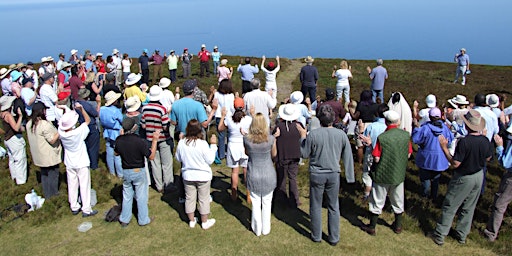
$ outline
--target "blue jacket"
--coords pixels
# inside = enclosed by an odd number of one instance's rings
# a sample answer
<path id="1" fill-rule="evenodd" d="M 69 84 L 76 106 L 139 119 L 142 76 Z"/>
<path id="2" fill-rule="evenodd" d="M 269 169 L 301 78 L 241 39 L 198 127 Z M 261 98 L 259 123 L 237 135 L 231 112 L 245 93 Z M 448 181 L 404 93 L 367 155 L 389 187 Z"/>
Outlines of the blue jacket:
<path id="1" fill-rule="evenodd" d="M 436 123 L 432 122 L 428 122 L 417 128 L 412 131 L 412 141 L 419 146 L 416 156 L 416 165 L 422 169 L 436 171 L 444 171 L 449 167 L 449 163 L 444 154 L 440 145 L 438 138 L 439 135 L 443 135 L 448 141 L 449 145 L 454 138 L 453 135 L 445 124 L 441 121 L 437 121 Z"/>

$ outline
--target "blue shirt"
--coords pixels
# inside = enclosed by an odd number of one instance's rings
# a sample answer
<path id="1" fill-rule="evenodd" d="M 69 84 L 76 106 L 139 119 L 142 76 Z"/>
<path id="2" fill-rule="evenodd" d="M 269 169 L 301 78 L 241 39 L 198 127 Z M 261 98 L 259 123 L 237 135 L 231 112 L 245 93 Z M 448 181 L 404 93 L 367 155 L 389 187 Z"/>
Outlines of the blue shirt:
<path id="1" fill-rule="evenodd" d="M 363 135 L 366 136 L 370 136 L 372 142 L 372 146 L 371 149 L 375 148 L 377 141 L 378 136 L 385 131 L 387 127 L 385 123 L 385 119 L 383 118 L 379 118 L 374 122 L 367 126 L 367 127 L 364 131 Z"/>
<path id="2" fill-rule="evenodd" d="M 469 56 L 466 54 L 459 54 L 456 58 L 456 62 L 457 62 L 459 66 L 467 66 L 469 63 Z"/>
<path id="3" fill-rule="evenodd" d="M 241 79 L 244 81 L 250 81 L 254 78 L 254 74 L 259 72 L 259 69 L 257 65 L 253 66 L 252 66 L 249 64 L 241 65 L 240 63 L 237 69 L 237 71 L 242 75 Z"/>
<path id="4" fill-rule="evenodd" d="M 498 159 L 500 163 L 507 171 L 512 172 L 512 146 L 508 146 L 506 151 L 504 153 L 504 147 L 502 146 L 498 146 L 496 149 L 496 153 L 498 157 Z"/>
<path id="5" fill-rule="evenodd" d="M 383 90 L 385 81 L 388 77 L 387 71 L 384 67 L 380 66 L 376 66 L 378 67 L 373 68 L 370 74 L 370 78 L 372 79 L 371 88 L 373 90 Z"/>
<path id="6" fill-rule="evenodd" d="M 201 123 L 208 119 L 204 106 L 199 102 L 193 99 L 188 97 L 184 97 L 177 101 L 173 104 L 170 117 L 172 121 L 177 123 L 176 127 L 179 132 L 185 133 L 188 122 L 193 119 L 197 119 Z"/>
<path id="7" fill-rule="evenodd" d="M 149 69 L 149 57 L 146 55 L 141 55 L 139 58 L 138 62 L 140 63 L 141 67 L 142 70 L 146 70 Z"/>
<path id="8" fill-rule="evenodd" d="M 82 100 L 77 100 L 77 102 L 81 104 L 88 115 L 89 115 L 90 119 L 89 127 L 91 131 L 91 127 L 96 125 L 96 117 L 98 117 L 98 112 L 97 112 L 95 107 L 92 106 L 89 102 Z M 78 121 L 81 123 L 85 122 L 85 119 L 81 112 L 82 111 L 75 111 L 78 113 L 79 117 Z"/>
<path id="9" fill-rule="evenodd" d="M 101 124 L 104 129 L 103 132 L 103 137 L 115 141 L 118 136 L 119 136 L 122 125 L 123 116 L 121 111 L 118 107 L 112 106 L 105 106 L 101 107 L 99 115 Z"/>
<path id="10" fill-rule="evenodd" d="M 96 68 L 96 64 L 95 66 L 94 64 L 91 60 L 87 59 L 85 62 L 85 67 L 87 71 L 93 71 L 95 73 L 97 72 Z"/>

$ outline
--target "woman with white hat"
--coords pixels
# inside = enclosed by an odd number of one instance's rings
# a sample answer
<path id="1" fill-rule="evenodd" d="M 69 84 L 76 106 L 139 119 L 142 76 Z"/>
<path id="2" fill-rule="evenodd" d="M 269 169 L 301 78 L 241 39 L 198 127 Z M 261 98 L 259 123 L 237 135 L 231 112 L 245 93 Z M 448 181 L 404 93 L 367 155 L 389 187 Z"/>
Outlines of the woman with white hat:
<path id="1" fill-rule="evenodd" d="M 4 143 L 7 148 L 9 157 L 9 169 L 11 174 L 11 178 L 15 181 L 17 185 L 25 184 L 27 179 L 27 158 L 25 150 L 25 146 L 26 144 L 22 132 L 22 114 L 19 108 L 17 114 L 18 118 L 16 121 L 11 113 L 13 103 L 16 97 L 12 96 L 2 96 L 0 99 L 0 107 L 3 129 L 5 130 L 4 139 Z"/>
<path id="2" fill-rule="evenodd" d="M 143 92 L 137 85 L 141 78 L 141 75 L 140 75 L 132 73 L 131 74 L 130 73 L 125 81 L 124 98 L 125 99 L 126 99 L 132 96 L 136 96 L 139 97 L 140 101 L 144 103 L 147 102 L 147 96 L 145 91 Z"/>

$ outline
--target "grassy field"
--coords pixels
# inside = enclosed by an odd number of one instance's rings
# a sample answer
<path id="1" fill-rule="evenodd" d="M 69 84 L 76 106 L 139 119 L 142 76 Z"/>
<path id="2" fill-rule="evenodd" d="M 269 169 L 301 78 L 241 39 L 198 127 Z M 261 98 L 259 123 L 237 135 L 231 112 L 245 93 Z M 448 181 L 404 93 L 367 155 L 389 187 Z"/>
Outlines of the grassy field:
<path id="1" fill-rule="evenodd" d="M 407 171 L 406 182 L 406 214 L 403 234 L 395 235 L 390 227 L 393 217 L 390 207 L 386 207 L 377 227 L 377 237 L 371 237 L 357 228 L 362 223 L 367 223 L 367 204 L 361 202 L 362 188 L 360 166 L 356 164 L 356 184 L 346 184 L 343 177 L 340 193 L 341 223 L 341 242 L 335 247 L 329 246 L 325 241 L 319 244 L 311 242 L 309 238 L 308 181 L 307 165 L 300 167 L 299 186 L 303 204 L 298 210 L 275 204 L 273 208 L 272 231 L 268 236 L 256 237 L 250 230 L 250 205 L 246 204 L 244 186 L 240 184 L 241 194 L 238 202 L 232 202 L 228 197 L 231 170 L 223 165 L 214 165 L 214 178 L 212 182 L 212 217 L 217 219 L 217 224 L 206 232 L 198 226 L 194 229 L 188 228 L 186 216 L 176 194 L 162 195 L 150 188 L 149 201 L 150 216 L 155 216 L 154 222 L 146 227 L 139 227 L 134 218 L 126 229 L 122 229 L 118 223 L 106 223 L 102 218 L 104 213 L 119 200 L 122 181 L 108 175 L 102 154 L 99 171 L 92 171 L 92 186 L 97 192 L 99 204 L 94 208 L 100 211 L 97 217 L 85 219 L 71 215 L 67 201 L 67 190 L 64 167 L 61 166 L 60 195 L 47 201 L 42 209 L 29 213 L 15 220 L 6 215 L 0 222 L 0 238 L 3 242 L 2 255 L 39 255 L 43 254 L 66 255 L 76 253 L 98 255 L 181 255 L 185 254 L 206 255 L 233 255 L 242 253 L 252 255 L 446 255 L 507 255 L 511 251 L 512 225 L 511 210 L 507 212 L 498 240 L 494 243 L 487 242 L 477 232 L 485 226 L 494 194 L 497 190 L 503 170 L 494 162 L 490 163 L 485 194 L 480 200 L 475 213 L 472 231 L 466 245 L 460 245 L 453 239 L 448 238 L 444 247 L 437 246 L 424 235 L 433 229 L 440 212 L 439 208 L 451 174 L 450 170 L 444 173 L 441 181 L 439 202 L 431 202 L 420 197 L 421 186 L 419 181 L 417 168 L 412 157 Z M 388 99 L 391 92 L 400 91 L 411 104 L 414 99 L 418 99 L 422 108 L 425 104 L 424 99 L 429 92 L 437 95 L 439 105 L 457 94 L 465 94 L 470 101 L 476 93 L 503 93 L 511 96 L 506 82 L 512 80 L 512 67 L 499 67 L 474 65 L 466 86 L 451 83 L 455 72 L 455 64 L 432 62 L 385 60 L 384 64 L 390 76 L 386 83 L 385 95 Z M 0 161 L 0 210 L 23 201 L 24 195 L 34 188 L 40 195 L 42 190 L 38 180 L 39 170 L 30 162 L 28 184 L 15 186 L 10 178 L 6 159 Z M 351 82 L 351 98 L 358 100 L 360 92 L 370 87 L 365 66 L 374 66 L 374 61 L 349 61 L 354 78 Z M 333 65 L 339 65 L 340 59 L 315 59 L 320 75 L 318 94 L 324 96 L 323 89 L 335 86 L 335 80 L 330 77 Z M 198 63 L 194 63 L 193 78 L 197 78 L 202 89 L 208 92 L 210 86 L 218 84 L 215 77 L 198 78 Z M 296 67 L 297 60 L 283 59 L 280 76 L 286 76 L 289 67 Z M 77 226 L 84 221 L 91 221 L 94 227 L 86 233 L 77 232 Z M 290 84 L 277 84 L 295 89 L 301 88 L 297 77 L 293 77 Z M 236 90 L 241 91 L 240 74 L 235 73 L 233 77 Z M 240 57 L 228 57 L 230 65 L 237 66 Z M 170 87 L 181 86 L 185 79 L 181 79 Z M 288 95 L 279 94 L 278 99 L 283 99 Z M 256 75 L 264 81 L 262 72 Z M 324 223 L 326 219 L 326 212 L 324 208 Z M 175 175 L 180 173 L 175 167 Z M 210 134 L 216 129 L 212 126 Z"/>

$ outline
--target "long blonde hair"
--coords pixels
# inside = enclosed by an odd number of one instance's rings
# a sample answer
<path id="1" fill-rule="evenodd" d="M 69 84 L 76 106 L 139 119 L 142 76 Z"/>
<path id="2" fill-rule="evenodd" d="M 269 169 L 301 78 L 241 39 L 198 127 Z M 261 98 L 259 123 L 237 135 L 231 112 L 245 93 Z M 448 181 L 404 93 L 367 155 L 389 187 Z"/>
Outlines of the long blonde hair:
<path id="1" fill-rule="evenodd" d="M 269 128 L 266 120 L 262 113 L 257 113 L 252 120 L 252 122 L 249 128 L 248 134 L 248 138 L 251 142 L 255 143 L 259 143 L 268 142 Z"/>
<path id="2" fill-rule="evenodd" d="M 340 63 L 340 69 L 348 69 L 348 64 L 346 60 L 342 60 Z"/>

